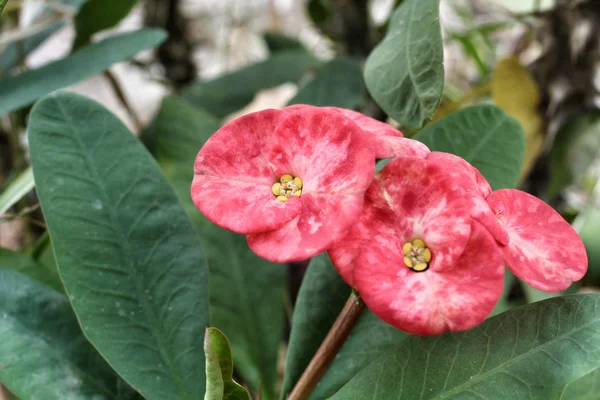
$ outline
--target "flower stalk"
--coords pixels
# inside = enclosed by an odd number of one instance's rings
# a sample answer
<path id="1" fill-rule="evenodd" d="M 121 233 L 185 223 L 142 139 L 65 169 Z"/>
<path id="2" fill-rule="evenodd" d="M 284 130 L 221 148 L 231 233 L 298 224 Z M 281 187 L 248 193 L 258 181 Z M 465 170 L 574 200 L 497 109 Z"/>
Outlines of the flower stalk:
<path id="1" fill-rule="evenodd" d="M 308 398 L 312 391 L 324 374 L 350 333 L 350 332 L 364 309 L 364 303 L 357 292 L 353 291 L 323 342 L 313 357 L 292 391 L 286 400 L 304 400 Z"/>

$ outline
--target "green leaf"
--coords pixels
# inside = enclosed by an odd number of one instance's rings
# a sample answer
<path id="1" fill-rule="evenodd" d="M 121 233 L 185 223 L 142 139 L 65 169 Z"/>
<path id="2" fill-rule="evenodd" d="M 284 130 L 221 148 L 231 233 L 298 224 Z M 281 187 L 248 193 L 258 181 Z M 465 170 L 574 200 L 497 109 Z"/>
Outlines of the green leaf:
<path id="1" fill-rule="evenodd" d="M 560 397 L 560 399 L 571 400 L 597 400 L 600 392 L 600 366 L 598 368 L 578 379 L 565 385 Z"/>
<path id="2" fill-rule="evenodd" d="M 308 104 L 316 106 L 332 106 L 353 109 L 359 108 L 364 105 L 364 88 L 360 64 L 356 61 L 348 58 L 337 58 L 320 67 L 312 80 L 302 87 L 289 104 Z"/>
<path id="3" fill-rule="evenodd" d="M 365 367 L 375 360 L 391 351 L 404 340 L 411 336 L 385 323 L 366 308 L 333 361 L 309 398 L 315 400 L 329 398 Z"/>
<path id="4" fill-rule="evenodd" d="M 29 167 L 18 176 L 0 195 L 0 216 L 6 212 L 24 196 L 32 190 L 35 186 L 32 169 Z"/>
<path id="5" fill-rule="evenodd" d="M 220 77 L 210 81 L 193 83 L 182 90 L 181 96 L 195 106 L 206 110 L 217 117 L 222 118 L 241 109 L 251 102 L 258 91 L 275 87 L 288 82 L 296 82 L 308 72 L 319 65 L 318 61 L 305 51 L 288 51 L 275 54 L 265 61 L 251 65 L 240 70 Z"/>
<path id="6" fill-rule="evenodd" d="M 7 3 L 8 0 L 0 0 L 0 13 L 2 12 L 4 8 Z"/>
<path id="7" fill-rule="evenodd" d="M 269 263 L 255 255 L 249 250 L 245 237 L 222 229 L 209 222 L 194 206 L 189 194 L 193 173 L 193 164 L 198 151 L 205 141 L 220 127 L 214 117 L 180 99 L 172 97 L 165 99 L 152 127 L 156 142 L 156 156 L 159 164 L 171 182 L 180 200 L 199 232 L 209 266 L 209 300 L 211 325 L 223 331 L 231 342 L 236 366 L 240 374 L 254 391 L 261 387 L 263 399 L 274 399 L 278 375 L 276 368 L 284 320 L 285 270 L 283 266 Z"/>
<path id="8" fill-rule="evenodd" d="M 267 32 L 262 35 L 269 49 L 269 51 L 273 53 L 285 51 L 307 51 L 303 44 L 295 38 L 290 36 L 285 35 L 281 33 L 272 31 L 274 32 Z"/>
<path id="9" fill-rule="evenodd" d="M 285 399 L 291 391 L 308 365 L 311 359 L 326 336 L 343 307 L 351 293 L 351 289 L 341 278 L 331 262 L 327 254 L 323 253 L 313 258 L 310 263 L 302 283 L 296 302 L 291 325 L 292 329 L 289 341 L 282 391 L 282 398 Z"/>
<path id="10" fill-rule="evenodd" d="M 104 71 L 114 63 L 128 59 L 140 51 L 154 47 L 164 40 L 166 36 L 164 32 L 159 30 L 143 30 L 109 38 L 78 51 L 65 58 L 48 64 L 38 69 L 27 71 L 0 81 L 0 116 L 29 104 L 41 97 L 54 91 L 76 83 L 90 76 Z"/>
<path id="11" fill-rule="evenodd" d="M 29 255 L 12 251 L 4 248 L 0 248 L 0 268 L 16 270 L 23 274 L 28 276 L 33 279 L 44 284 L 58 292 L 64 293 L 64 288 L 59 276 L 58 271 L 38 262 Z"/>
<path id="12" fill-rule="evenodd" d="M 250 400 L 249 393 L 241 386 L 234 381 L 232 377 L 233 373 L 233 359 L 229 342 L 224 334 L 215 328 L 208 328 L 205 335 L 204 346 L 206 361 L 207 390 L 205 400 Z"/>
<path id="13" fill-rule="evenodd" d="M 36 104 L 30 117 L 29 134 L 32 162 L 38 193 L 51 237 L 61 278 L 86 336 L 122 377 L 148 399 L 201 399 L 205 389 L 204 355 L 201 338 L 208 323 L 207 286 L 207 268 L 198 238 L 171 187 L 150 155 L 118 119 L 97 103 L 75 94 L 64 93 L 49 96 Z"/>
<path id="14" fill-rule="evenodd" d="M 0 381 L 14 394 L 20 398 L 30 400 L 47 400 L 53 398 L 80 400 L 96 400 L 100 398 L 113 399 L 117 398 L 116 387 L 117 378 L 108 365 L 83 336 L 71 308 L 67 297 L 38 283 L 15 271 L 0 269 Z"/>
<path id="15" fill-rule="evenodd" d="M 594 371 L 600 363 L 600 294 L 569 296 L 551 299 L 518 308 L 489 319 L 479 326 L 466 332 L 430 337 L 412 337 L 404 342 L 392 353 L 382 357 L 364 369 L 333 397 L 333 399 L 424 399 L 560 399 L 564 386 Z"/>
<path id="16" fill-rule="evenodd" d="M 448 116 L 427 126 L 414 138 L 424 143 L 433 151 L 447 152 L 460 156 L 477 168 L 489 182 L 493 190 L 515 187 L 518 181 L 524 156 L 524 133 L 519 123 L 507 115 L 497 107 L 488 105 L 483 105 L 466 108 L 452 113 Z"/>
<path id="17" fill-rule="evenodd" d="M 123 19 L 127 16 L 136 4 L 138 0 L 88 0 L 80 9 L 74 20 L 75 24 L 76 36 L 73 48 L 77 49 L 89 43 L 93 34 L 115 26 Z"/>
<path id="18" fill-rule="evenodd" d="M 383 41 L 375 48 L 366 61 L 364 74 L 366 85 L 372 96 L 385 112 L 404 126 L 415 128 L 421 127 L 424 120 L 432 116 L 440 101 L 444 83 L 443 52 L 438 10 L 438 0 L 405 0 L 393 14 L 388 31 Z"/>
<path id="19" fill-rule="evenodd" d="M 550 184 L 548 190 L 548 199 L 554 199 L 570 182 L 579 183 L 600 152 L 600 113 L 597 112 L 584 115 L 570 121 L 564 127 L 560 129 L 555 139 L 550 155 Z"/>

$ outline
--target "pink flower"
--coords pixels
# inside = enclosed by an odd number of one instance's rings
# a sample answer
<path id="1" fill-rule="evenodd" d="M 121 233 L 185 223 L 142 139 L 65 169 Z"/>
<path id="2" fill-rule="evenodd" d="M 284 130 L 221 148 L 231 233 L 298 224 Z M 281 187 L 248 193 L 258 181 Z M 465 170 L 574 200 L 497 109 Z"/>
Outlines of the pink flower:
<path id="1" fill-rule="evenodd" d="M 587 254 L 582 240 L 570 225 L 557 212 L 544 202 L 529 194 L 515 189 L 503 189 L 492 192 L 486 199 L 487 203 L 491 206 L 509 237 L 509 242 L 502 248 L 506 265 L 517 277 L 537 289 L 549 292 L 555 292 L 564 290 L 569 287 L 572 282 L 580 280 L 586 274 L 588 263 Z"/>
<path id="2" fill-rule="evenodd" d="M 192 183 L 191 196 L 197 208 L 212 222 L 226 229 L 246 235 L 251 249 L 258 255 L 275 262 L 284 262 L 306 259 L 327 249 L 347 234 L 362 210 L 364 194 L 374 175 L 375 154 L 402 153 L 400 141 L 405 142 L 406 154 L 424 152 L 427 148 L 418 142 L 402 138 L 398 131 L 381 129 L 381 123 L 347 110 L 300 105 L 277 110 L 267 110 L 246 115 L 226 124 L 213 135 L 201 149 L 195 161 L 195 176 Z M 379 143 L 388 147 L 386 135 L 392 136 L 392 150 L 379 149 Z M 376 131 L 362 130 L 363 125 L 367 129 L 378 125 Z M 355 118 L 347 118 L 347 112 Z"/>
<path id="3" fill-rule="evenodd" d="M 482 322 L 494 307 L 503 289 L 502 252 L 491 234 L 473 215 L 473 203 L 466 193 L 476 186 L 474 178 L 468 173 L 459 169 L 449 171 L 447 162 L 403 156 L 388 163 L 376 177 L 367 192 L 364 209 L 359 221 L 348 236 L 330 252 L 333 261 L 346 281 L 356 287 L 368 307 L 383 320 L 398 328 L 411 333 L 429 335 L 468 329 Z"/>

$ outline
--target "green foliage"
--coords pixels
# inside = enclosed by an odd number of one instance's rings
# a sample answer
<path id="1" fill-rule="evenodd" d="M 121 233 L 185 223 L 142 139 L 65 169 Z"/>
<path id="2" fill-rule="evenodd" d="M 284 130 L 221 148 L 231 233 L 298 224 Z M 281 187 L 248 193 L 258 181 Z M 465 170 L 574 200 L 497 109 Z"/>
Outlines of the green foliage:
<path id="1" fill-rule="evenodd" d="M 318 25 L 322 25 L 326 23 L 330 19 L 331 15 L 331 7 L 330 0 L 309 0 L 307 6 L 309 15 L 314 23 Z"/>
<path id="2" fill-rule="evenodd" d="M 103 71 L 115 63 L 129 58 L 138 52 L 156 46 L 165 39 L 165 32 L 158 30 L 144 30 L 125 34 L 109 38 L 85 48 L 65 58 L 48 64 L 38 69 L 27 71 L 0 81 L 0 115 L 16 110 L 29 104 L 41 97 L 56 90 L 76 83 L 88 77 Z"/>
<path id="3" fill-rule="evenodd" d="M 207 379 L 205 400 L 250 400 L 248 392 L 241 386 L 234 381 L 232 377 L 233 373 L 233 359 L 229 342 L 225 336 L 217 328 L 208 328 L 205 333 L 204 346 L 206 361 L 206 373 Z"/>
<path id="4" fill-rule="evenodd" d="M 288 82 L 297 82 L 308 72 L 319 66 L 319 62 L 305 51 L 287 51 L 277 53 L 265 61 L 251 65 L 242 69 L 209 81 L 193 83 L 181 91 L 181 96 L 195 106 L 204 109 L 218 118 L 222 118 L 241 109 L 251 102 L 258 91 L 275 87 Z"/>
<path id="5" fill-rule="evenodd" d="M 49 267 L 37 261 L 32 257 L 26 254 L 21 253 L 2 248 L 0 248 L 0 268 L 13 269 L 35 280 L 44 284 L 58 292 L 64 293 L 64 288 L 57 271 L 56 268 Z"/>
<path id="6" fill-rule="evenodd" d="M 284 321 L 283 307 L 285 283 L 285 270 L 283 266 L 269 263 L 255 255 L 249 250 L 245 237 L 222 229 L 209 222 L 194 206 L 190 197 L 190 185 L 193 178 L 193 163 L 199 149 L 219 127 L 218 121 L 212 116 L 200 109 L 196 109 L 184 101 L 172 96 L 164 100 L 158 115 L 153 123 L 151 130 L 154 134 L 156 159 L 173 186 L 181 202 L 200 234 L 202 243 L 207 255 L 209 270 L 209 300 L 211 325 L 223 331 L 231 341 L 236 365 L 240 374 L 254 391 L 261 387 L 263 399 L 274 399 L 278 375 L 276 367 Z"/>
<path id="7" fill-rule="evenodd" d="M 282 392 L 284 399 L 291 391 L 332 326 L 337 316 L 342 309 L 351 292 L 350 288 L 341 278 L 333 266 L 327 254 L 323 253 L 313 258 L 310 263 L 297 298 L 292 321 L 292 331 L 289 341 Z"/>
<path id="8" fill-rule="evenodd" d="M 35 185 L 31 168 L 28 168 L 20 174 L 0 195 L 0 216 L 6 212 L 24 196 L 33 189 Z"/>
<path id="9" fill-rule="evenodd" d="M 580 183 L 586 172 L 590 166 L 600 153 L 600 113 L 595 112 L 579 117 L 571 121 L 562 128 L 558 133 L 554 142 L 550 156 L 550 172 L 551 178 L 548 190 L 548 199 L 553 200 L 569 183 Z"/>
<path id="10" fill-rule="evenodd" d="M 371 398 L 380 399 L 398 398 L 403 399 L 513 399 L 529 398 L 550 400 L 562 398 L 563 392 L 575 387 L 574 382 L 587 385 L 576 390 L 591 390 L 594 379 L 581 379 L 596 370 L 600 362 L 600 295 L 577 295 L 551 299 L 515 309 L 492 318 L 475 328 L 466 332 L 426 338 L 415 336 L 399 345 L 393 353 L 381 357 L 364 369 L 332 398 L 347 400 Z"/>
<path id="11" fill-rule="evenodd" d="M 333 106 L 352 109 L 356 109 L 364 105 L 364 88 L 360 64 L 356 61 L 348 58 L 340 57 L 329 62 L 317 70 L 313 79 L 300 89 L 296 95 L 288 104 L 308 104 L 316 106 Z"/>
<path id="12" fill-rule="evenodd" d="M 518 122 L 508 116 L 498 107 L 487 105 L 469 107 L 453 113 L 441 120 L 427 126 L 414 138 L 424 143 L 433 151 L 447 152 L 460 156 L 477 168 L 487 179 L 494 190 L 505 188 L 515 187 L 519 178 L 524 155 L 524 133 Z"/>
<path id="13" fill-rule="evenodd" d="M 51 398 L 82 400 L 95 400 L 99 397 L 117 399 L 117 378 L 108 365 L 88 342 L 82 334 L 76 318 L 72 311 L 67 297 L 15 271 L 0 268 L 0 381 L 14 394 L 23 400 L 47 400 Z"/>
<path id="14" fill-rule="evenodd" d="M 0 13 L 2 12 L 4 8 L 7 3 L 8 0 L 0 0 Z"/>
<path id="15" fill-rule="evenodd" d="M 75 26 L 76 36 L 73 48 L 77 49 L 89 43 L 93 34 L 115 26 L 123 19 L 127 16 L 136 4 L 138 0 L 88 0 L 81 8 L 75 18 Z"/>
<path id="16" fill-rule="evenodd" d="M 263 36 L 264 39 L 270 52 L 274 53 L 278 52 L 287 51 L 306 51 L 306 49 L 302 43 L 295 38 L 278 32 L 266 32 Z"/>
<path id="17" fill-rule="evenodd" d="M 420 128 L 424 121 L 433 115 L 441 99 L 444 81 L 442 40 L 438 12 L 438 0 L 405 0 L 394 13 L 391 19 L 388 32 L 383 40 L 368 57 L 365 67 L 364 76 L 367 87 L 371 95 L 384 111 L 402 125 L 413 128 Z"/>
<path id="18" fill-rule="evenodd" d="M 148 399 L 201 399 L 205 389 L 204 356 L 201 338 L 208 323 L 207 284 L 207 268 L 198 238 L 173 191 L 155 162 L 139 142 L 118 119 L 96 103 L 74 94 L 56 94 L 42 100 L 33 108 L 29 128 L 31 156 L 38 194 L 51 236 L 58 267 L 71 303 L 87 337 L 122 377 Z"/>

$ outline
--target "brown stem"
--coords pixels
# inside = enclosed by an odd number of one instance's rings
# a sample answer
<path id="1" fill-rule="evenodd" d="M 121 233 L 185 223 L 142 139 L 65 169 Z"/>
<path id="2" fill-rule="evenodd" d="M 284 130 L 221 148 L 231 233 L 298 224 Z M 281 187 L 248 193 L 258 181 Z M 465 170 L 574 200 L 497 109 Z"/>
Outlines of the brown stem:
<path id="1" fill-rule="evenodd" d="M 324 374 L 337 353 L 345 341 L 364 308 L 364 303 L 360 297 L 353 291 L 349 298 L 320 347 L 315 354 L 292 391 L 287 400 L 306 400 L 318 382 Z"/>
<path id="2" fill-rule="evenodd" d="M 143 128 L 143 124 L 141 120 L 135 111 L 132 107 L 127 100 L 125 93 L 118 80 L 110 70 L 106 70 L 104 74 L 107 79 L 115 92 L 117 97 L 132 119 L 136 129 L 136 133 L 140 133 Z"/>

